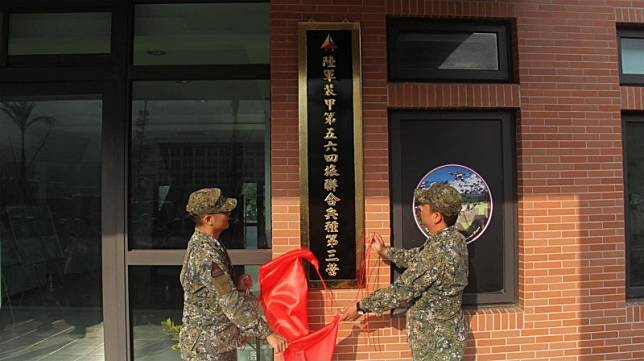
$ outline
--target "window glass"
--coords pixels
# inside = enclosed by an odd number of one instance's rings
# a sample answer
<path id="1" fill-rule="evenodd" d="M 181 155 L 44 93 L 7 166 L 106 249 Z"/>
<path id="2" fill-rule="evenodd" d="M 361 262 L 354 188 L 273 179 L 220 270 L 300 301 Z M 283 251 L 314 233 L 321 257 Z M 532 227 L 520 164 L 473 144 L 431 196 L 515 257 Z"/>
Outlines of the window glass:
<path id="1" fill-rule="evenodd" d="M 493 70 L 499 70 L 497 42 L 497 35 L 493 33 L 469 32 L 455 32 L 453 33 L 406 33 L 398 37 L 399 47 L 403 53 L 416 55 L 398 58 L 399 65 L 407 67 L 430 67 L 441 70 L 448 69 Z"/>
<path id="2" fill-rule="evenodd" d="M 172 329 L 171 325 L 180 326 L 182 321 L 183 293 L 179 279 L 181 266 L 131 266 L 129 270 L 130 301 L 131 319 L 130 323 L 133 345 L 134 360 L 139 361 L 173 360 L 181 361 L 179 351 L 172 348 L 178 342 L 172 338 L 178 335 L 179 328 Z"/>
<path id="3" fill-rule="evenodd" d="M 129 271 L 131 322 L 133 339 L 134 361 L 154 361 L 161 360 L 168 361 L 181 360 L 179 351 L 172 348 L 178 342 L 172 339 L 173 335 L 177 335 L 182 323 L 183 293 L 179 278 L 181 266 L 132 266 Z M 246 343 L 237 349 L 237 361 L 273 361 L 273 349 L 264 341 L 251 336 Z M 248 265 L 234 267 L 233 279 L 238 280 L 242 275 L 247 274 L 251 276 L 253 283 L 249 297 L 259 300 L 259 289 L 257 279 L 259 266 Z M 174 332 L 171 325 L 175 325 Z"/>
<path id="4" fill-rule="evenodd" d="M 6 59 L 5 49 L 4 45 L 5 39 L 5 30 L 4 25 L 5 17 L 5 13 L 1 12 L 0 13 L 0 65 L 3 65 Z"/>
<path id="5" fill-rule="evenodd" d="M 195 190 L 207 187 L 220 187 L 225 195 L 238 199 L 237 209 L 233 210 L 231 227 L 222 234 L 221 239 L 228 248 L 246 249 L 269 248 L 270 242 L 267 230 L 269 213 L 266 189 L 269 185 L 266 172 L 269 107 L 269 80 L 234 80 L 230 81 L 156 81 L 134 82 L 133 89 L 130 171 L 130 227 L 129 248 L 185 248 L 194 228 L 194 222 L 186 216 L 185 207 L 189 194 Z"/>
<path id="6" fill-rule="evenodd" d="M 134 65 L 183 64 L 268 64 L 270 55 L 270 3 L 218 3 L 214 4 L 172 4 L 136 5 L 135 13 Z"/>
<path id="7" fill-rule="evenodd" d="M 644 38 L 621 38 L 621 49 L 622 73 L 627 74 L 644 74 Z"/>
<path id="8" fill-rule="evenodd" d="M 0 360 L 104 360 L 103 337 L 101 243 L 101 141 L 102 103 L 100 96 L 77 96 L 0 98 L 0 264 Z"/>
<path id="9" fill-rule="evenodd" d="M 640 141 L 644 138 L 644 122 L 627 121 L 625 124 L 625 148 L 626 158 L 628 162 L 626 172 L 627 195 L 628 239 L 628 257 L 629 261 L 628 266 L 629 279 L 628 286 L 633 287 L 644 287 L 644 142 Z"/>
<path id="10" fill-rule="evenodd" d="M 10 14 L 9 47 L 9 55 L 36 55 L 87 54 L 103 54 L 110 53 L 111 33 L 111 13 L 103 12 L 94 12 L 90 13 L 18 13 Z"/>
<path id="11" fill-rule="evenodd" d="M 475 81 L 511 81 L 510 46 L 508 24 L 501 23 L 449 21 L 417 18 L 389 18 L 388 23 L 388 76 L 391 81 L 403 81 L 454 80 L 470 82 Z"/>

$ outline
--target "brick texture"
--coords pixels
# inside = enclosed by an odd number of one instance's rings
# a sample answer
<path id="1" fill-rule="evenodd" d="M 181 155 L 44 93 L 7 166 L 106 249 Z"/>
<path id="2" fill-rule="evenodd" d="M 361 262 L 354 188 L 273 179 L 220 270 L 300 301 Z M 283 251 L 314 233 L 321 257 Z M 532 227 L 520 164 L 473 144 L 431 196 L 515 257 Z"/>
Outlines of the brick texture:
<path id="1" fill-rule="evenodd" d="M 623 110 L 636 111 L 644 111 L 644 88 L 640 87 L 624 86 L 621 89 L 621 106 Z"/>
<path id="2" fill-rule="evenodd" d="M 299 224 L 297 22 L 303 21 L 360 21 L 362 32 L 365 210 L 367 234 L 377 231 L 389 238 L 388 109 L 464 109 L 503 108 L 517 110 L 518 268 L 518 296 L 517 305 L 467 310 L 472 331 L 469 337 L 465 360 L 550 360 L 557 361 L 644 360 L 644 304 L 628 302 L 625 296 L 624 194 L 622 168 L 621 111 L 644 111 L 644 94 L 639 87 L 621 87 L 619 83 L 616 28 L 620 23 L 644 23 L 644 1 L 618 0 L 415 1 L 411 0 L 272 0 L 271 5 L 272 26 L 271 57 L 272 120 L 271 131 L 273 242 L 274 257 L 300 246 Z M 413 16 L 480 19 L 510 19 L 516 26 L 515 43 L 517 82 L 510 84 L 388 83 L 386 71 L 386 16 Z M 372 316 L 367 325 L 346 323 L 340 327 L 336 360 L 410 360 L 403 317 Z M 311 327 L 319 327 L 358 296 L 359 290 L 334 290 L 335 304 L 327 291 L 310 291 Z M 389 268 L 374 258 L 371 270 L 373 288 L 389 284 Z"/>

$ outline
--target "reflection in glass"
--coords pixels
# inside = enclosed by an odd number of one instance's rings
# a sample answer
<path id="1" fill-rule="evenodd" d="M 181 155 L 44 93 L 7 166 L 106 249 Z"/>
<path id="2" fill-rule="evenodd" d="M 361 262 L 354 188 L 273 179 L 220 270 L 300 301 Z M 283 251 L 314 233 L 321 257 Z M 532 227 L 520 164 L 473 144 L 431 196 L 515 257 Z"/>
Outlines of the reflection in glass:
<path id="1" fill-rule="evenodd" d="M 644 123 L 636 122 L 625 122 L 625 141 L 627 165 L 627 187 L 628 203 L 627 208 L 629 240 L 629 250 L 630 262 L 629 269 L 630 274 L 629 287 L 639 287 L 644 286 L 644 144 L 641 140 L 644 136 Z"/>
<path id="2" fill-rule="evenodd" d="M 133 89 L 131 132 L 129 238 L 130 248 L 185 248 L 195 226 L 184 211 L 190 192 L 205 187 L 220 187 L 226 195 L 238 198 L 238 205 L 232 216 L 235 220 L 221 236 L 221 241 L 229 248 L 270 248 L 268 233 L 267 174 L 265 170 L 269 105 L 269 81 L 237 80 L 233 81 L 162 81 L 134 82 Z"/>
<path id="3" fill-rule="evenodd" d="M 99 96 L 68 96 L 64 97 L 0 98 L 0 212 L 1 275 L 0 340 L 0 360 L 103 360 L 102 300 L 101 281 L 101 182 L 101 141 L 102 103 Z"/>
<path id="4" fill-rule="evenodd" d="M 180 329 L 183 305 L 183 291 L 179 282 L 180 266 L 132 266 L 129 272 L 131 320 L 134 356 L 134 361 L 180 361 L 179 351 L 172 348 L 178 342 L 171 337 Z M 273 351 L 265 341 L 250 338 L 246 344 L 237 350 L 238 361 L 273 361 Z M 259 288 L 257 282 L 258 266 L 250 266 L 234 266 L 234 281 L 246 274 L 250 275 L 254 281 L 247 297 L 259 299 Z M 180 326 L 173 331 L 169 329 L 170 325 Z"/>
<path id="5" fill-rule="evenodd" d="M 169 4 L 135 5 L 134 65 L 184 64 L 269 64 L 270 24 L 270 3 L 234 3 L 201 4 Z"/>
<path id="6" fill-rule="evenodd" d="M 0 39 L 4 39 L 5 33 L 4 25 L 5 17 L 5 13 L 1 12 L 0 13 Z M 5 57 L 6 56 L 4 46 L 2 46 L 0 50 L 0 62 L 1 64 Z"/>
<path id="7" fill-rule="evenodd" d="M 414 56 L 401 56 L 396 58 L 401 66 L 420 66 L 443 70 L 499 70 L 497 35 L 493 33 L 469 32 L 452 32 L 436 33 L 403 33 L 397 40 L 403 54 L 414 54 Z"/>
<path id="8" fill-rule="evenodd" d="M 18 13 L 10 14 L 9 47 L 9 55 L 80 54 L 110 54 L 111 32 L 111 13 L 97 13 Z"/>
<path id="9" fill-rule="evenodd" d="M 180 361 L 179 351 L 172 348 L 177 342 L 172 339 L 173 334 L 169 329 L 165 329 L 161 323 L 168 320 L 180 326 L 183 306 L 183 293 L 179 280 L 180 267 L 175 266 L 153 267 L 130 267 L 129 274 L 131 321 L 133 340 L 134 360 L 139 361 L 145 360 L 154 361 L 169 361 L 173 360 Z"/>
<path id="10" fill-rule="evenodd" d="M 622 73 L 627 74 L 644 74 L 644 38 L 621 38 L 621 51 Z"/>

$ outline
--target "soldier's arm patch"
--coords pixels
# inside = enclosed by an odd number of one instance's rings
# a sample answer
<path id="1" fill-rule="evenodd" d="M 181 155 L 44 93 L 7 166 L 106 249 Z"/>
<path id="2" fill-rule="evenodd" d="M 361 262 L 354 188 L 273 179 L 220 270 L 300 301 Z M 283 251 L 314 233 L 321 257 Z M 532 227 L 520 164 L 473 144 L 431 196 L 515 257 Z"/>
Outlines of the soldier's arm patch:
<path id="1" fill-rule="evenodd" d="M 222 270 L 220 266 L 216 263 L 212 261 L 211 268 L 211 281 L 213 286 L 217 292 L 222 293 L 229 293 L 232 289 L 232 283 L 227 273 Z"/>

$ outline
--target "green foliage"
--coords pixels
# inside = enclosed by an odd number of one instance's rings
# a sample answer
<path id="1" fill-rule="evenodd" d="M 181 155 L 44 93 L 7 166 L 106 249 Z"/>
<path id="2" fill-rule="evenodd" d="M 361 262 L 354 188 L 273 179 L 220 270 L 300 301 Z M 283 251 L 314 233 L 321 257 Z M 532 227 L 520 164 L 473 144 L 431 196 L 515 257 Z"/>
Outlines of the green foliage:
<path id="1" fill-rule="evenodd" d="M 179 348 L 179 336 L 181 328 L 181 324 L 176 324 L 169 318 L 164 321 L 161 322 L 161 326 L 167 331 L 170 337 L 173 341 L 177 342 L 171 346 L 171 349 L 176 350 L 180 349 Z"/>

